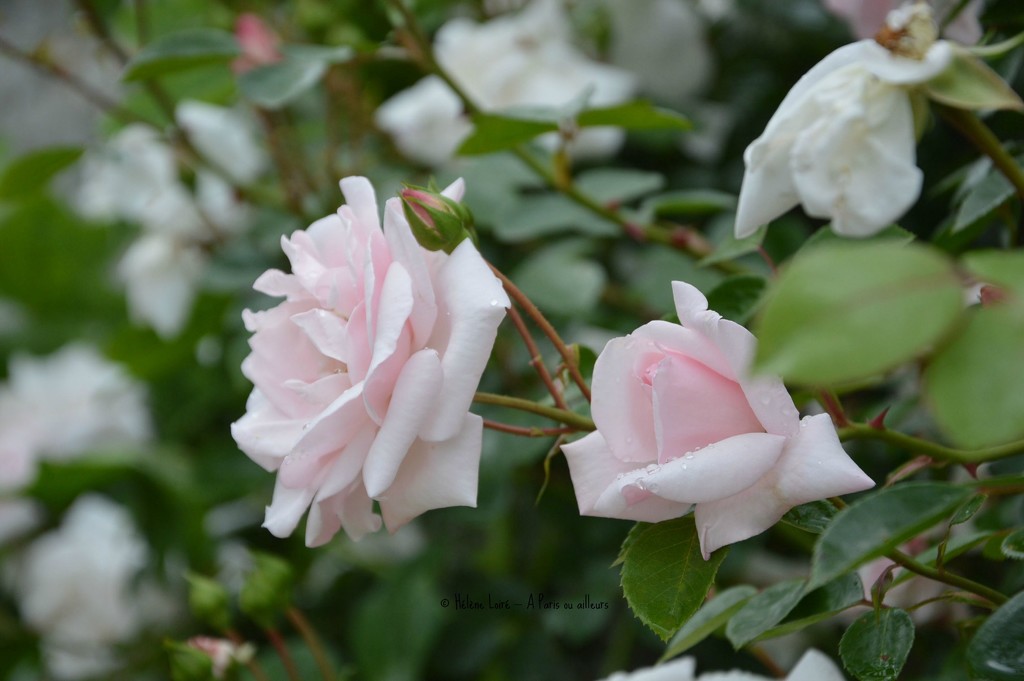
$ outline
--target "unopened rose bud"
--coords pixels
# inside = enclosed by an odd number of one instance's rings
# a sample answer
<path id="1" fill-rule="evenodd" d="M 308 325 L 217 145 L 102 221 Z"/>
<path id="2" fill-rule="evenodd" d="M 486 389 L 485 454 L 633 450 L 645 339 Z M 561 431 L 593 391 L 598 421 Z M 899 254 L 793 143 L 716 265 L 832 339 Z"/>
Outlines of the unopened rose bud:
<path id="1" fill-rule="evenodd" d="M 431 251 L 443 250 L 450 254 L 460 242 L 469 236 L 473 222 L 471 214 L 466 207 L 454 200 L 423 188 L 407 187 L 400 192 L 404 212 L 413 234 L 421 246 Z"/>
<path id="2" fill-rule="evenodd" d="M 173 681 L 210 681 L 216 678 L 214 674 L 214 664 L 210 655 L 192 646 L 169 640 L 165 644 L 170 660 L 171 677 Z"/>
<path id="3" fill-rule="evenodd" d="M 223 631 L 231 627 L 229 597 L 223 585 L 213 579 L 190 573 L 186 578 L 189 584 L 189 606 L 194 616 L 219 631 Z"/>
<path id="4" fill-rule="evenodd" d="M 243 54 L 233 62 L 232 67 L 235 73 L 240 74 L 255 68 L 280 61 L 283 57 L 279 49 L 280 39 L 261 17 L 250 13 L 243 13 L 237 18 L 235 26 L 235 35 Z"/>
<path id="5" fill-rule="evenodd" d="M 211 663 L 212 678 L 220 680 L 226 679 L 233 666 L 237 663 L 244 664 L 250 661 L 254 656 L 255 650 L 251 644 L 246 643 L 238 645 L 229 640 L 210 637 L 199 636 L 188 639 L 187 646 L 207 656 Z"/>
<path id="6" fill-rule="evenodd" d="M 291 568 L 284 560 L 268 554 L 253 553 L 255 566 L 243 585 L 239 597 L 239 608 L 248 616 L 265 628 L 272 628 L 276 619 L 290 604 L 293 576 Z"/>

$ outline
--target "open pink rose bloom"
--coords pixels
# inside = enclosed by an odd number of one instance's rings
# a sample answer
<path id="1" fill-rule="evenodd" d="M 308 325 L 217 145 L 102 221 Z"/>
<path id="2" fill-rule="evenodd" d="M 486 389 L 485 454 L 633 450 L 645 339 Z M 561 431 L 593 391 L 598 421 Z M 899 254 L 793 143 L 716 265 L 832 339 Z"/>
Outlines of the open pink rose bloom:
<path id="1" fill-rule="evenodd" d="M 255 282 L 256 290 L 286 299 L 271 310 L 244 313 L 252 350 L 241 370 L 255 384 L 244 416 L 231 427 L 237 444 L 251 459 L 278 476 L 264 525 L 276 536 L 289 536 L 307 510 L 306 542 L 310 547 L 325 543 L 341 528 L 353 539 L 380 528 L 381 518 L 373 511 L 375 499 L 391 532 L 427 510 L 458 505 L 475 506 L 483 421 L 468 410 L 510 300 L 471 241 L 466 239 L 449 254 L 422 249 L 413 237 L 398 198 L 386 202 L 382 231 L 374 190 L 365 178 L 349 177 L 340 182 L 348 204 L 281 242 L 292 266 L 292 274 L 270 269 Z M 465 188 L 461 179 L 443 192 L 458 201 Z"/>
<path id="2" fill-rule="evenodd" d="M 697 289 L 685 283 L 673 282 L 674 297 L 681 325 L 660 321 L 650 322 L 626 337 L 610 341 L 599 356 L 594 371 L 592 413 L 598 430 L 564 447 L 581 514 L 656 522 L 682 516 L 696 503 L 695 518 L 705 559 L 717 548 L 759 534 L 773 525 L 792 507 L 815 500 L 867 489 L 874 484 L 843 451 L 829 416 L 823 414 L 802 419 L 779 378 L 747 375 L 757 344 L 751 332 L 707 309 L 707 301 Z"/>

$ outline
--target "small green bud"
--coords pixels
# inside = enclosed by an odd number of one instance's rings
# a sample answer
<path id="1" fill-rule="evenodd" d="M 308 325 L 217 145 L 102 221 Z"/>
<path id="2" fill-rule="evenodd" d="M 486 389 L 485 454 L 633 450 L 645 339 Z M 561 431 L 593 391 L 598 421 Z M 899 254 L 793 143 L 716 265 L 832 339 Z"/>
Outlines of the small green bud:
<path id="1" fill-rule="evenodd" d="M 231 627 L 230 604 L 229 596 L 225 587 L 215 580 L 193 573 L 185 575 L 189 585 L 189 605 L 192 612 L 195 617 L 219 631 L 225 631 Z"/>
<path id="2" fill-rule="evenodd" d="M 421 246 L 431 251 L 443 250 L 450 254 L 458 244 L 471 235 L 473 220 L 470 211 L 459 202 L 427 189 L 415 187 L 407 187 L 399 193 L 404 213 L 414 235 Z"/>
<path id="3" fill-rule="evenodd" d="M 214 681 L 213 660 L 209 654 L 190 645 L 174 641 L 168 641 L 164 644 L 168 654 L 172 681 Z"/>
<path id="4" fill-rule="evenodd" d="M 239 608 L 248 616 L 265 628 L 273 628 L 274 622 L 279 614 L 285 611 L 290 604 L 293 575 L 291 568 L 283 559 L 269 554 L 253 553 L 255 566 L 243 585 L 239 597 Z"/>

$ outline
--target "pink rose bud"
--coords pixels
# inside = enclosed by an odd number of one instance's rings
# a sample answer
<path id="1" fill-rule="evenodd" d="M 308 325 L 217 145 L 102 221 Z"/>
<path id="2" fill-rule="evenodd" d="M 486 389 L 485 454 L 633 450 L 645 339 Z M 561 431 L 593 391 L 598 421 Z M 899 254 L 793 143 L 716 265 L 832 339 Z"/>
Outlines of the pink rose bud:
<path id="1" fill-rule="evenodd" d="M 257 15 L 250 13 L 243 13 L 237 19 L 235 27 L 235 36 L 242 50 L 242 56 L 235 60 L 232 65 L 233 71 L 238 74 L 251 70 L 255 68 L 280 61 L 283 57 L 279 50 L 280 40 L 276 33 Z"/>
<path id="2" fill-rule="evenodd" d="M 207 667 L 215 679 L 222 679 L 233 664 L 238 663 L 245 663 L 252 659 L 255 652 L 251 644 L 238 645 L 228 640 L 202 636 L 196 636 L 187 641 L 188 648 L 207 658 L 209 663 Z M 197 659 L 193 664 L 198 668 L 202 668 Z M 207 676 L 195 677 L 204 679 L 209 678 L 209 673 Z M 189 659 L 182 655 L 182 660 Z M 189 676 L 184 678 L 194 678 Z"/>
<path id="3" fill-rule="evenodd" d="M 450 254 L 459 243 L 469 236 L 473 221 L 468 209 L 458 202 L 430 190 L 416 187 L 407 187 L 400 192 L 404 213 L 414 236 L 421 246 L 431 251 L 442 250 Z"/>
<path id="4" fill-rule="evenodd" d="M 581 514 L 654 523 L 682 516 L 695 504 L 695 519 L 704 558 L 720 547 L 749 538 L 771 528 L 792 506 L 871 488 L 875 483 L 844 453 L 829 415 L 801 417 L 779 378 L 750 375 L 749 368 L 756 351 L 756 339 L 748 330 L 708 309 L 704 295 L 688 283 L 672 283 L 680 324 L 653 320 L 626 337 L 610 340 L 598 357 L 593 374 L 592 416 L 598 431 L 563 446 Z"/>

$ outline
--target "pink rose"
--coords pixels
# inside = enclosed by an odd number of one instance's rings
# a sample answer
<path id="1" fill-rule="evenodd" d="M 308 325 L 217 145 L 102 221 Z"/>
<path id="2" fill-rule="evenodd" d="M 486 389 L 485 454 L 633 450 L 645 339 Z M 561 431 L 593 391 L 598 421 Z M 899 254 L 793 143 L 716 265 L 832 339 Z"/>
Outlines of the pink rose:
<path id="1" fill-rule="evenodd" d="M 428 509 L 475 504 L 483 420 L 467 412 L 510 300 L 471 241 L 465 239 L 450 255 L 421 248 L 412 235 L 398 198 L 387 201 L 382 231 L 373 188 L 365 178 L 351 177 L 340 182 L 349 204 L 281 242 L 294 273 L 269 270 L 256 281 L 254 289 L 287 299 L 270 310 L 244 313 L 252 351 L 242 364 L 243 373 L 255 384 L 244 416 L 231 427 L 238 446 L 259 465 L 278 474 L 273 498 L 263 525 L 278 537 L 290 535 L 307 509 L 306 542 L 311 547 L 325 543 L 342 527 L 352 539 L 379 529 L 382 519 L 373 512 L 373 500 L 378 500 L 385 524 L 391 532 Z M 443 193 L 458 201 L 465 187 L 460 179 Z"/>
<path id="2" fill-rule="evenodd" d="M 707 301 L 697 289 L 682 282 L 672 283 L 680 325 L 659 321 L 650 322 L 626 337 L 610 341 L 599 356 L 594 370 L 592 414 L 598 430 L 564 447 L 581 514 L 655 522 L 682 516 L 696 503 L 695 517 L 704 558 L 720 547 L 759 534 L 777 522 L 787 510 L 802 503 L 866 489 L 875 484 L 846 455 L 827 414 L 801 419 L 781 380 L 771 377 L 751 377 L 747 374 L 757 343 L 751 332 L 707 309 Z"/>

